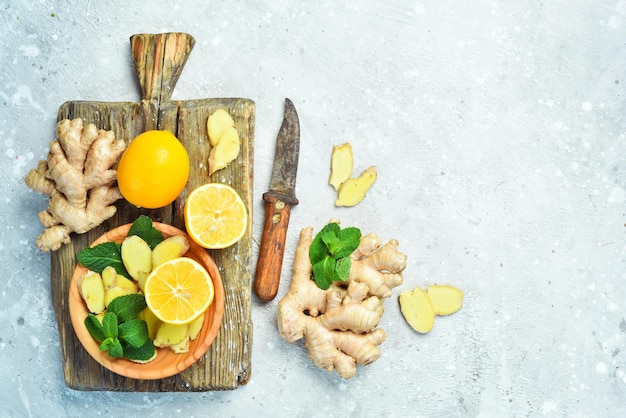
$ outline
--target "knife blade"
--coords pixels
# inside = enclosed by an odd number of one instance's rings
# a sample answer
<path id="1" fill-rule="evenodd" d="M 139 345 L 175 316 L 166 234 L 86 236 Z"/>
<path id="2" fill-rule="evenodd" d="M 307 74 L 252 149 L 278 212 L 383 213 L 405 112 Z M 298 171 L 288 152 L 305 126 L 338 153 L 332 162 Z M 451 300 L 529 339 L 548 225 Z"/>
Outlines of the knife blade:
<path id="1" fill-rule="evenodd" d="M 286 97 L 283 122 L 278 133 L 269 190 L 263 194 L 263 199 L 266 203 L 264 222 L 255 276 L 254 289 L 257 296 L 264 301 L 270 301 L 276 297 L 281 277 L 285 243 L 291 208 L 299 203 L 295 195 L 295 188 L 299 155 L 300 130 L 299 119 L 295 108 L 291 100 Z"/>

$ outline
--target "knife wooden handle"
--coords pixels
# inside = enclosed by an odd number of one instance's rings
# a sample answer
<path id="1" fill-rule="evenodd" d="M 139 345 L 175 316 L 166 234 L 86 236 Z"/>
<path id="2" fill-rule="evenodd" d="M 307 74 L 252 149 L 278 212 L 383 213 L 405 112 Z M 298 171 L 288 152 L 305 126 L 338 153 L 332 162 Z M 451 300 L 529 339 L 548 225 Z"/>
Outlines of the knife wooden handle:
<path id="1" fill-rule="evenodd" d="M 285 242 L 292 205 L 297 204 L 297 200 L 292 199 L 281 199 L 280 195 L 271 191 L 263 194 L 263 199 L 267 202 L 258 260 L 255 274 L 254 291 L 259 298 L 264 301 L 270 301 L 274 299 L 278 290 L 282 269 Z"/>

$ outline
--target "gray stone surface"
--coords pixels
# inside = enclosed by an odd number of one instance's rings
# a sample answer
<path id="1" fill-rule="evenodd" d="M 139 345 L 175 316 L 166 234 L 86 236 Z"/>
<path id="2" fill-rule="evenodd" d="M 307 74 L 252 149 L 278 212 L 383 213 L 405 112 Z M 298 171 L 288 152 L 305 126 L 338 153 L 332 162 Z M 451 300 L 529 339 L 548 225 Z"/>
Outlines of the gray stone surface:
<path id="1" fill-rule="evenodd" d="M 0 317 L 0 416 L 141 416 L 164 417 L 239 416 L 381 416 L 468 417 L 479 416 L 626 417 L 626 284 L 626 1 L 551 0 L 542 2 L 436 1 L 275 2 L 17 1 L 0 1 L 0 114 L 2 215 Z M 77 392 L 64 387 L 55 318 L 50 305 L 49 256 L 36 251 L 33 242 L 41 230 L 36 213 L 45 208 L 46 199 L 23 186 L 23 175 L 46 155 L 59 105 L 68 100 L 137 101 L 139 96 L 127 38 L 134 33 L 180 31 L 191 33 L 197 42 L 174 93 L 174 98 L 247 97 L 256 101 L 254 235 L 260 239 L 263 208 L 260 197 L 269 184 L 274 139 L 281 121 L 284 96 L 294 100 L 303 126 L 298 187 L 299 206 L 292 212 L 283 279 L 277 300 L 269 303 L 253 302 L 254 337 L 251 382 L 235 391 L 200 393 L 137 393 Z M 396 238 L 409 259 L 404 284 L 387 303 L 381 326 L 388 332 L 381 358 L 347 381 L 312 366 L 301 343 L 289 347 L 276 330 L 276 302 L 286 291 L 299 229 L 310 224 L 318 229 L 333 216 L 385 239 Z M 457 285 L 467 293 L 462 311 L 439 319 L 430 335 L 417 335 L 403 321 L 397 302 L 398 291 L 436 282 Z M 375 163 L 380 177 L 363 203 L 352 209 L 334 208 L 334 194 L 327 181 L 331 147 L 348 140 L 354 145 L 357 171 Z"/>

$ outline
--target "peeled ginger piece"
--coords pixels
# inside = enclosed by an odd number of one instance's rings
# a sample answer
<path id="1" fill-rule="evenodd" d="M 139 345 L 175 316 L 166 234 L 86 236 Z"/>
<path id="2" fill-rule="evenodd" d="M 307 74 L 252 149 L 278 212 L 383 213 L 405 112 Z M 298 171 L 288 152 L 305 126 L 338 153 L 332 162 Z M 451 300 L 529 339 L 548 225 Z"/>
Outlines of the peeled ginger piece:
<path id="1" fill-rule="evenodd" d="M 361 202 L 365 197 L 368 191 L 377 179 L 377 170 L 375 166 L 371 166 L 363 171 L 357 178 L 351 178 L 342 183 L 339 188 L 337 198 L 335 204 L 337 206 L 345 206 L 349 207 L 354 206 Z"/>
<path id="2" fill-rule="evenodd" d="M 238 133 L 234 127 L 231 127 L 226 129 L 220 138 L 218 144 L 211 149 L 209 157 L 209 175 L 219 170 L 228 166 L 238 155 L 240 151 L 240 139 Z"/>
<path id="3" fill-rule="evenodd" d="M 240 150 L 240 138 L 235 125 L 234 121 L 228 112 L 222 109 L 219 109 L 210 115 L 207 121 L 207 133 L 210 145 L 212 146 L 209 156 L 209 173 L 210 175 L 217 171 L 226 167 L 238 157 Z"/>
<path id="4" fill-rule="evenodd" d="M 350 143 L 347 142 L 343 144 L 333 146 L 331 157 L 331 171 L 329 179 L 329 183 L 337 192 L 343 183 L 351 177 L 353 169 L 353 163 L 354 165 L 352 148 Z"/>
<path id="5" fill-rule="evenodd" d="M 219 109 L 212 113 L 209 117 L 207 121 L 207 130 L 210 146 L 216 146 L 220 138 L 225 131 L 230 127 L 234 127 L 234 121 L 228 112 L 222 109 Z"/>
<path id="6" fill-rule="evenodd" d="M 435 314 L 430 300 L 427 293 L 422 288 L 418 287 L 411 291 L 404 291 L 400 293 L 399 300 L 402 314 L 411 327 L 416 331 L 422 333 L 427 333 L 431 331 L 434 325 Z"/>
<path id="7" fill-rule="evenodd" d="M 435 315 L 448 315 L 457 311 L 462 307 L 464 294 L 461 290 L 449 285 L 432 285 L 427 287 L 427 293 L 432 305 Z"/>
<path id="8" fill-rule="evenodd" d="M 354 162 L 352 147 L 350 143 L 347 142 L 343 144 L 333 146 L 331 157 L 331 167 L 329 179 L 329 184 L 334 188 L 337 193 L 336 206 L 352 207 L 358 204 L 365 198 L 366 194 L 376 180 L 378 174 L 375 166 L 371 166 L 363 171 L 358 177 L 352 177 Z"/>
<path id="9" fill-rule="evenodd" d="M 400 293 L 399 300 L 402 314 L 411 327 L 416 331 L 422 333 L 427 333 L 431 331 L 434 325 L 435 316 L 440 315 L 448 315 L 457 311 L 462 307 L 464 294 L 461 290 L 453 286 L 447 285 L 431 285 L 425 290 L 418 286 L 411 291 L 407 290 Z"/>

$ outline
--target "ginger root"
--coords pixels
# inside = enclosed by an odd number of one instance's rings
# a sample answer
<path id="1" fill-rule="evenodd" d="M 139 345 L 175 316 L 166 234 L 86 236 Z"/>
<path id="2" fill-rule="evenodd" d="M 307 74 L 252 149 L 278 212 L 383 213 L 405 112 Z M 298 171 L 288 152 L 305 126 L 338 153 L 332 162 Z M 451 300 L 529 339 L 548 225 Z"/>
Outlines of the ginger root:
<path id="1" fill-rule="evenodd" d="M 57 123 L 57 139 L 50 142 L 47 160 L 40 161 L 36 169 L 30 169 L 25 178 L 25 182 L 28 187 L 49 197 L 49 208 L 39 213 L 39 219 L 45 229 L 36 240 L 36 246 L 43 251 L 58 250 L 62 245 L 70 242 L 70 232 L 83 233 L 92 229 L 113 216 L 116 212 L 115 202 L 122 197 L 116 185 L 116 170 L 112 168 L 126 147 L 124 140 L 116 140 L 112 131 L 98 130 L 94 124 L 83 125 L 81 118 L 71 120 L 65 119 Z"/>
<path id="2" fill-rule="evenodd" d="M 406 266 L 406 255 L 398 252 L 398 242 L 394 239 L 383 245 L 379 237 L 373 233 L 361 237 L 360 246 L 351 254 L 352 264 L 348 279 L 344 282 L 334 282 L 328 290 L 321 290 L 311 278 L 312 268 L 309 256 L 309 250 L 313 237 L 312 226 L 301 230 L 299 243 L 295 253 L 292 279 L 289 291 L 278 304 L 278 326 L 281 337 L 290 344 L 304 338 L 306 347 L 315 365 L 330 371 L 335 371 L 343 378 L 348 379 L 356 375 L 356 366 L 369 364 L 378 359 L 382 353 L 378 347 L 386 338 L 385 331 L 377 327 L 384 310 L 382 301 L 391 295 L 392 289 L 403 282 L 402 272 Z"/>

